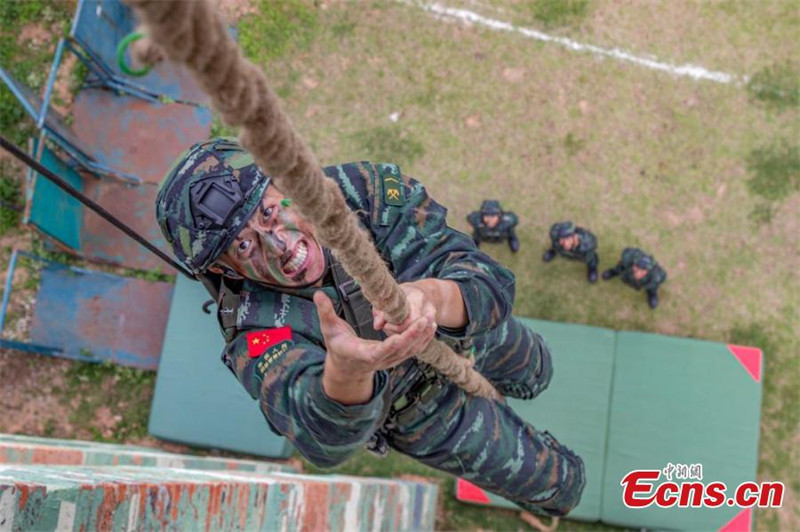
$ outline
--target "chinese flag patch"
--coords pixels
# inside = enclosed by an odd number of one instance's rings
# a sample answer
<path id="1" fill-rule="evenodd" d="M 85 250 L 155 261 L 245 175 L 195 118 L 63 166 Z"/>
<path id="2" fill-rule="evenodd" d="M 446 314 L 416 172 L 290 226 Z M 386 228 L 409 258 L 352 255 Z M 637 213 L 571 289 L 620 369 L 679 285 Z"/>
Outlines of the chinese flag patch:
<path id="1" fill-rule="evenodd" d="M 292 337 L 291 329 L 288 325 L 280 328 L 266 329 L 246 333 L 249 358 L 256 358 L 262 356 L 268 348 L 284 341 L 291 341 Z"/>

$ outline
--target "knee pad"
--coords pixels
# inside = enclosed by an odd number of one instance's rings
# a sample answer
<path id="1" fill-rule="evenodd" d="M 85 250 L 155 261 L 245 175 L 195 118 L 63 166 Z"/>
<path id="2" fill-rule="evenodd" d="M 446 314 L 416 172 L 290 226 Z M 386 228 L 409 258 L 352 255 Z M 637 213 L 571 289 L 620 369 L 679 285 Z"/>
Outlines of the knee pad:
<path id="1" fill-rule="evenodd" d="M 528 371 L 518 379 L 495 382 L 495 387 L 503 396 L 526 400 L 536 397 L 548 387 L 553 375 L 553 369 L 551 353 L 548 345 L 541 335 L 531 332 L 531 338 L 533 357 L 539 363 L 529 365 Z"/>
<path id="2" fill-rule="evenodd" d="M 525 507 L 530 506 L 532 510 L 554 516 L 564 516 L 577 506 L 580 501 L 586 482 L 585 467 L 582 459 L 572 451 L 555 440 L 546 430 L 538 434 L 547 446 L 558 455 L 561 462 L 561 474 L 557 485 L 553 486 L 554 490 L 542 497 L 533 497 Z"/>

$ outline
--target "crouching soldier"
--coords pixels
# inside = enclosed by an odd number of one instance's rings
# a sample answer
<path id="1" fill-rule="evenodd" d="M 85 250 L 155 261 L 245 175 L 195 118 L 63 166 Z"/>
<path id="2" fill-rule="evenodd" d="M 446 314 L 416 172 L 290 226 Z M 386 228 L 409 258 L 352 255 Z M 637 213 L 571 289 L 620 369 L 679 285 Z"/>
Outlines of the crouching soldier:
<path id="1" fill-rule="evenodd" d="M 584 228 L 575 226 L 571 221 L 555 223 L 550 229 L 551 248 L 546 251 L 542 258 L 546 262 L 550 262 L 557 254 L 567 259 L 578 260 L 586 263 L 588 271 L 587 275 L 589 283 L 595 283 L 597 279 L 597 268 L 599 260 L 596 250 L 597 246 L 597 240 L 594 234 Z"/>
<path id="2" fill-rule="evenodd" d="M 478 247 L 482 241 L 497 243 L 508 239 L 509 246 L 512 252 L 517 252 L 519 248 L 519 242 L 515 233 L 515 227 L 518 223 L 517 215 L 509 211 L 503 211 L 497 200 L 484 200 L 479 211 L 474 211 L 468 215 L 467 219 L 473 228 L 473 240 Z"/>
<path id="3" fill-rule="evenodd" d="M 637 248 L 625 248 L 620 260 L 615 267 L 604 271 L 602 275 L 603 279 L 607 280 L 619 275 L 623 282 L 638 290 L 645 289 L 649 306 L 654 310 L 658 305 L 657 289 L 667 280 L 667 272 L 649 255 Z"/>

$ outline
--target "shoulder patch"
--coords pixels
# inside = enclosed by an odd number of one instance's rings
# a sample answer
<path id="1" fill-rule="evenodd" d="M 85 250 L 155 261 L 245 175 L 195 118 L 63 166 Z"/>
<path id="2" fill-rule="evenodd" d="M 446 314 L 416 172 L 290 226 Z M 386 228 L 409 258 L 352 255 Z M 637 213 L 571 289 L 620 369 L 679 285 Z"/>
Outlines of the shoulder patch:
<path id="1" fill-rule="evenodd" d="M 384 204 L 395 206 L 403 206 L 405 198 L 403 182 L 399 167 L 393 164 L 378 164 L 377 167 L 383 184 L 384 200 Z"/>
<path id="2" fill-rule="evenodd" d="M 278 328 L 266 329 L 246 333 L 248 352 L 249 358 L 256 358 L 261 357 L 272 347 L 284 342 L 290 342 L 292 339 L 291 327 L 287 326 Z"/>
<path id="3" fill-rule="evenodd" d="M 254 372 L 257 378 L 261 381 L 274 363 L 278 361 L 294 346 L 294 342 L 290 340 L 285 340 L 268 348 L 262 355 L 255 365 Z"/>

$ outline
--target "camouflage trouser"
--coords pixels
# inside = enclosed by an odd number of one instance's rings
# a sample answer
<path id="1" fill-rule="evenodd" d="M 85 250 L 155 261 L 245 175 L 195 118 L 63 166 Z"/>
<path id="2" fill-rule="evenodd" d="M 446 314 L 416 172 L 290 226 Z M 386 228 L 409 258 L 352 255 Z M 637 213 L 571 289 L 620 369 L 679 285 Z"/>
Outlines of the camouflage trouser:
<path id="1" fill-rule="evenodd" d="M 525 422 L 505 403 L 473 397 L 446 381 L 437 390 L 398 414 L 384 433 L 391 447 L 437 469 L 451 473 L 519 504 L 527 510 L 554 515 L 564 515 L 578 504 L 585 483 L 584 466 L 580 458 L 558 442 L 547 431 L 540 431 Z M 490 349 L 476 350 L 475 366 L 505 394 L 532 398 L 545 389 L 552 376 L 551 354 L 543 339 L 513 318 L 507 322 L 500 341 Z"/>

